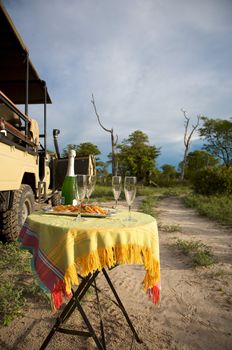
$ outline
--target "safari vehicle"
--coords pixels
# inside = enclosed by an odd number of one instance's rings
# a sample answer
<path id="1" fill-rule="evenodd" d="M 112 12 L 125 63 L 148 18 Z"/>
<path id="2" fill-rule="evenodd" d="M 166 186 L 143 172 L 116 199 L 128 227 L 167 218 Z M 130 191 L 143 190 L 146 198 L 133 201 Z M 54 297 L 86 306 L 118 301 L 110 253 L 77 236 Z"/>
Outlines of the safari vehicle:
<path id="1" fill-rule="evenodd" d="M 0 239 L 5 242 L 15 240 L 26 218 L 34 209 L 35 202 L 40 203 L 51 201 L 54 206 L 57 202 L 67 167 L 67 159 L 61 159 L 57 139 L 59 132 L 58 128 L 53 130 L 55 152 L 47 152 L 46 132 L 47 104 L 52 102 L 47 90 L 45 81 L 41 80 L 29 57 L 29 53 L 6 10 L 0 2 L 0 101 Z M 86 174 L 95 172 L 95 160 L 93 155 L 75 159 L 75 166 L 76 172 Z M 44 125 L 42 134 L 40 134 L 37 121 L 28 116 L 28 108 L 29 104 L 42 104 Z M 24 112 L 22 112 L 18 105 L 24 105 Z"/>

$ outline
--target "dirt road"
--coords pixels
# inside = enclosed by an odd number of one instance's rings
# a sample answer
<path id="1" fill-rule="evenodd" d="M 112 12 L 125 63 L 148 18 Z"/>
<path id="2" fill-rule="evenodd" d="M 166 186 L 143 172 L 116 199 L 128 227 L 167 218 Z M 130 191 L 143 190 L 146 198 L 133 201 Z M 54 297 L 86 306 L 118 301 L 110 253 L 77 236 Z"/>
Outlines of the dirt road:
<path id="1" fill-rule="evenodd" d="M 174 198 L 168 198 L 161 201 L 159 205 L 159 216 L 162 226 L 168 230 L 168 227 L 172 225 L 180 225 L 181 232 L 168 233 L 160 230 L 161 259 L 162 277 L 162 302 L 158 313 L 160 321 L 159 326 L 161 330 L 165 330 L 169 334 L 171 343 L 176 343 L 176 349 L 232 349 L 232 243 L 232 231 L 223 227 L 196 214 L 194 210 L 185 208 L 180 199 Z M 217 262 L 214 266 L 206 268 L 200 267 L 194 268 L 190 260 L 176 249 L 175 244 L 177 238 L 184 240 L 200 241 L 210 247 L 215 257 Z"/>
<path id="2" fill-rule="evenodd" d="M 143 267 L 137 265 L 129 266 L 120 266 L 114 269 L 110 273 L 111 278 L 120 296 L 143 343 L 138 345 L 132 338 L 131 333 L 120 311 L 111 300 L 111 296 L 102 277 L 98 280 L 98 285 L 103 292 L 104 302 L 102 308 L 106 334 L 107 350 L 129 350 L 184 349 L 221 350 L 232 349 L 232 230 L 223 227 L 197 215 L 194 210 L 185 208 L 179 198 L 167 198 L 159 201 L 159 224 L 162 289 L 162 297 L 160 305 L 157 307 L 148 302 L 141 285 L 144 274 Z M 28 305 L 27 315 L 13 322 L 11 326 L 0 330 L 0 348 L 5 350 L 31 350 L 38 349 L 54 321 L 54 316 L 45 302 L 32 299 Z M 217 262 L 214 266 L 206 268 L 199 267 L 195 268 L 189 258 L 178 251 L 175 243 L 177 238 L 200 241 L 208 245 L 212 250 L 216 258 Z M 92 350 L 96 347 L 91 339 L 86 340 L 78 337 L 63 335 L 55 335 L 47 349 L 69 350 L 73 349 L 86 350 Z M 93 306 L 94 295 L 90 295 L 84 303 L 85 310 L 89 312 L 92 322 L 96 324 L 97 312 Z M 77 314 L 72 319 L 72 324 L 80 324 L 80 320 Z M 171 232 L 173 227 L 178 228 L 179 231 Z"/>

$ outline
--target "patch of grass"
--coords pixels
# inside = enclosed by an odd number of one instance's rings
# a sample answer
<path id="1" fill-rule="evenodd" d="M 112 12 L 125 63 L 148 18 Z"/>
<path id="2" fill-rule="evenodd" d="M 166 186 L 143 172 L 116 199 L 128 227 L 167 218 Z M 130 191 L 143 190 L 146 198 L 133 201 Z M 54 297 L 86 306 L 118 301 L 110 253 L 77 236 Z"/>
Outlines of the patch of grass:
<path id="1" fill-rule="evenodd" d="M 41 288 L 33 279 L 32 282 L 28 285 L 23 285 L 23 294 L 27 300 L 33 297 L 36 297 L 47 302 L 49 301 L 49 297 Z"/>
<path id="2" fill-rule="evenodd" d="M 15 272 L 30 271 L 30 253 L 26 251 L 20 251 L 19 248 L 19 244 L 17 243 L 4 244 L 0 241 L 0 271 L 1 273 L 5 271 L 7 270 L 5 269 L 13 269 Z"/>
<path id="3" fill-rule="evenodd" d="M 19 250 L 19 243 L 2 244 L 0 241 L 0 276 L 1 280 L 0 287 L 0 325 L 7 326 L 16 318 L 23 314 L 27 299 L 34 296 L 47 299 L 46 296 L 35 282 L 32 276 L 30 264 L 31 254 L 27 251 Z"/>
<path id="4" fill-rule="evenodd" d="M 191 191 L 190 187 L 186 186 L 179 185 L 174 187 L 161 187 L 145 186 L 138 184 L 137 187 L 137 196 L 180 196 L 184 194 L 189 194 Z M 114 199 L 111 185 L 101 185 L 97 184 L 91 196 L 92 200 L 98 200 L 98 199 L 102 201 L 112 200 Z M 125 198 L 123 191 L 123 186 L 120 198 L 124 200 Z"/>
<path id="5" fill-rule="evenodd" d="M 166 197 L 175 196 L 180 196 L 189 194 L 193 191 L 189 188 L 191 187 L 183 186 L 175 186 L 177 187 L 163 188 L 162 191 L 162 196 L 168 196 Z"/>
<path id="6" fill-rule="evenodd" d="M 139 210 L 146 214 L 148 214 L 154 217 L 158 216 L 157 215 L 154 207 L 156 203 L 156 201 L 155 197 L 150 195 L 151 196 L 146 196 L 142 202 L 139 208 Z"/>
<path id="7" fill-rule="evenodd" d="M 181 228 L 179 224 L 171 224 L 167 225 L 160 223 L 158 225 L 159 229 L 165 232 L 171 233 L 174 232 L 181 232 Z"/>
<path id="8" fill-rule="evenodd" d="M 137 185 L 137 195 L 140 196 L 153 196 L 156 192 L 157 191 L 156 188 L 149 186 L 147 186 Z"/>
<path id="9" fill-rule="evenodd" d="M 217 221 L 218 222 L 225 225 L 232 226 L 232 195 L 228 195 L 226 196 L 222 195 L 212 196 L 206 196 L 194 194 L 189 194 L 191 195 L 186 196 L 184 200 L 186 205 L 197 209 L 199 213 Z"/>
<path id="10" fill-rule="evenodd" d="M 183 254 L 188 255 L 193 252 L 196 252 L 202 244 L 198 241 L 188 241 L 180 239 L 177 239 L 176 244 L 178 248 Z"/>
<path id="11" fill-rule="evenodd" d="M 230 275 L 231 274 L 223 270 L 218 270 L 220 271 L 212 272 L 209 276 L 210 278 L 215 279 L 227 279 Z"/>
<path id="12" fill-rule="evenodd" d="M 210 250 L 208 248 L 206 249 L 200 250 L 196 252 L 193 256 L 193 261 L 194 265 L 199 266 L 206 266 L 206 267 L 211 265 L 215 263 L 214 257 L 213 256 Z"/>
<path id="13" fill-rule="evenodd" d="M 95 188 L 93 194 L 92 192 L 91 198 L 94 200 L 98 199 L 102 201 L 113 200 L 114 200 L 114 198 L 112 188 L 110 185 L 99 185 L 97 184 Z M 157 190 L 152 187 L 137 185 L 137 191 L 136 195 L 139 196 L 149 196 L 154 195 L 154 194 L 156 191 Z M 120 197 L 121 200 L 125 200 L 124 192 L 123 189 L 123 185 L 122 187 L 122 191 Z"/>
<path id="14" fill-rule="evenodd" d="M 16 285 L 15 285 L 14 281 L 8 280 L 9 281 L 4 281 L 4 283 L 1 282 L 0 291 L 0 320 L 2 324 L 2 325 L 7 326 L 13 321 L 13 319 L 21 315 L 22 315 L 22 310 L 25 304 L 25 299 L 23 296 L 23 288 Z"/>
<path id="15" fill-rule="evenodd" d="M 188 186 L 180 185 L 178 185 L 174 187 L 162 187 L 142 186 L 137 186 L 137 194 L 143 196 L 153 195 L 158 197 L 161 196 L 169 197 L 172 196 L 179 196 L 186 195 L 192 192 L 191 188 Z"/>
<path id="16" fill-rule="evenodd" d="M 180 239 L 176 240 L 176 244 L 179 250 L 184 254 L 190 257 L 192 261 L 195 266 L 209 266 L 215 263 L 215 260 L 212 253 L 211 249 L 200 241 L 188 241 Z"/>
<path id="17" fill-rule="evenodd" d="M 91 199 L 96 200 L 100 199 L 102 201 L 113 200 L 114 198 L 111 186 L 103 185 L 96 185 L 96 186 L 91 196 Z"/>

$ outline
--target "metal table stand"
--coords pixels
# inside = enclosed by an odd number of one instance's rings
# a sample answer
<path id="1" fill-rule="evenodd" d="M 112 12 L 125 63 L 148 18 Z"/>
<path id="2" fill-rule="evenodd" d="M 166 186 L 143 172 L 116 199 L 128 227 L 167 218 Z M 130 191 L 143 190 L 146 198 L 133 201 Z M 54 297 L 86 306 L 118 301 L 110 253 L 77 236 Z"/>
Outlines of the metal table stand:
<path id="1" fill-rule="evenodd" d="M 76 291 L 73 291 L 73 295 L 69 302 L 66 305 L 60 315 L 56 318 L 56 322 L 42 344 L 39 350 L 44 350 L 47 346 L 56 332 L 72 335 L 87 337 L 92 337 L 95 343 L 98 350 L 106 350 L 105 336 L 104 331 L 103 322 L 101 314 L 101 309 L 98 294 L 99 290 L 96 285 L 96 279 L 100 271 L 97 270 L 93 273 L 82 279 Z M 101 340 L 97 337 L 94 329 L 81 305 L 81 301 L 84 296 L 90 287 L 91 285 L 95 290 L 100 320 Z M 126 310 L 119 297 L 111 281 L 109 276 L 103 267 L 102 272 L 109 286 L 113 293 L 116 300 L 115 304 L 120 308 L 133 334 L 134 337 L 138 343 L 142 343 L 128 315 Z M 62 326 L 68 319 L 72 314 L 76 308 L 77 308 L 87 328 L 87 331 L 83 331 L 72 329 L 63 328 Z"/>

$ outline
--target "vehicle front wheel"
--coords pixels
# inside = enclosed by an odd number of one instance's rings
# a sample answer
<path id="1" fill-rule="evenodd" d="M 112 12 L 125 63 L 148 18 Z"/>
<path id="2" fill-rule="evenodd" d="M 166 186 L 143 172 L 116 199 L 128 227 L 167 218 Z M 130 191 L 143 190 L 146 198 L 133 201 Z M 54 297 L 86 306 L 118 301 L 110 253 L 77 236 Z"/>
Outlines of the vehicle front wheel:
<path id="1" fill-rule="evenodd" d="M 25 221 L 28 215 L 33 211 L 34 207 L 34 195 L 30 185 L 22 184 L 19 190 L 15 190 L 13 194 L 13 201 L 12 206 L 10 209 L 0 212 L 0 237 L 3 242 L 9 242 L 14 241 L 17 239 L 19 232 Z"/>

